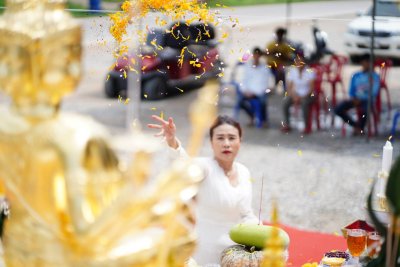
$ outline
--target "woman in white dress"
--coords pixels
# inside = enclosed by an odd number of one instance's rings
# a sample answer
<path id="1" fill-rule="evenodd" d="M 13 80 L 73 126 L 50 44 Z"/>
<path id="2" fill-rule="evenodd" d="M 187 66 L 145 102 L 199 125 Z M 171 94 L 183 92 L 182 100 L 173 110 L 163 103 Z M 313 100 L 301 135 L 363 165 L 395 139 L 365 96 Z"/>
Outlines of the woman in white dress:
<path id="1" fill-rule="evenodd" d="M 213 157 L 196 158 L 196 161 L 203 167 L 205 175 L 204 179 L 201 184 L 196 199 L 196 232 L 198 236 L 198 245 L 195 254 L 192 256 L 199 265 L 219 263 L 221 252 L 227 247 L 234 244 L 229 237 L 229 230 L 236 224 L 243 222 L 259 223 L 253 212 L 251 207 L 252 197 L 252 186 L 249 171 L 245 166 L 235 161 L 238 152 L 241 144 L 242 130 L 238 122 L 227 116 L 218 116 L 210 128 L 209 134 L 213 153 Z M 148 128 L 158 129 L 161 131 L 155 136 L 164 136 L 167 143 L 177 154 L 187 156 L 176 136 L 176 127 L 172 118 L 167 121 L 157 116 L 151 116 L 158 124 L 148 124 Z"/>

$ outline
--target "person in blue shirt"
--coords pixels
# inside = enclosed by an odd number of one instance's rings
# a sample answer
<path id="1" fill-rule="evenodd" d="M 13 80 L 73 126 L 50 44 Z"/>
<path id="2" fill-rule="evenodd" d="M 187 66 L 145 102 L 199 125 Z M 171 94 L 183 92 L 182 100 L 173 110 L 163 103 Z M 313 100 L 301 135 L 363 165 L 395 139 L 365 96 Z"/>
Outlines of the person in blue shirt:
<path id="1" fill-rule="evenodd" d="M 350 98 L 338 104 L 334 109 L 334 113 L 343 119 L 343 121 L 351 125 L 354 129 L 354 135 L 363 134 L 365 125 L 367 121 L 367 116 L 368 102 L 370 83 L 370 64 L 369 62 L 370 58 L 370 54 L 366 54 L 361 57 L 360 63 L 362 68 L 360 71 L 355 72 L 352 76 L 350 84 L 349 93 Z M 379 76 L 373 69 L 373 73 L 372 100 L 371 102 L 373 107 L 376 100 L 376 97 L 379 92 L 379 85 L 380 81 Z M 348 111 L 353 108 L 357 108 L 361 113 L 361 117 L 359 121 L 354 121 L 352 117 L 348 115 Z"/>

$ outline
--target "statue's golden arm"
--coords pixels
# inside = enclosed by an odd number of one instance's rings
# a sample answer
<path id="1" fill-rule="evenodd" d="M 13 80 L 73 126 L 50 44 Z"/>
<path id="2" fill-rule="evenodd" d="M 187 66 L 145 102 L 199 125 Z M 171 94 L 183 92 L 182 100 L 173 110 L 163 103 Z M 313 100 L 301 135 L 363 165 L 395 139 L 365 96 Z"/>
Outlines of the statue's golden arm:
<path id="1" fill-rule="evenodd" d="M 174 222 L 166 222 L 165 218 L 178 209 L 183 209 L 183 202 L 178 196 L 184 189 L 191 190 L 190 186 L 181 187 L 181 183 L 175 183 L 171 179 L 169 187 L 159 185 L 152 190 L 145 192 L 137 192 L 131 188 L 127 188 L 111 206 L 105 210 L 83 235 L 85 242 L 91 243 L 101 236 L 102 242 L 110 247 L 118 240 L 128 233 L 134 234 L 140 232 L 140 230 L 148 227 L 171 223 Z M 191 192 L 195 193 L 195 187 Z"/>
<path id="2" fill-rule="evenodd" d="M 87 225 L 86 229 L 78 228 L 74 228 L 76 237 L 81 247 L 85 247 L 101 256 L 101 255 L 111 251 L 119 246 L 119 241 L 127 236 L 131 236 L 134 243 L 135 241 L 134 236 L 140 234 L 145 229 L 159 228 L 168 229 L 169 225 L 176 224 L 176 218 L 170 221 L 171 214 L 179 213 L 184 209 L 184 205 L 180 195 L 185 190 L 186 200 L 190 199 L 197 191 L 196 185 L 201 179 L 202 174 L 199 168 L 189 163 L 181 162 L 171 170 L 161 175 L 157 180 L 159 182 L 146 187 L 140 188 L 134 188 L 130 181 L 135 179 L 128 173 L 124 184 L 119 188 L 117 196 L 109 205 L 105 207 L 96 219 L 92 222 L 84 221 Z M 102 172 L 106 174 L 117 169 L 117 163 L 113 157 L 108 154 L 113 152 L 105 148 L 104 143 L 96 141 L 88 143 L 96 153 L 85 153 L 87 157 L 103 155 L 99 158 L 91 160 L 92 164 L 89 168 L 88 159 L 84 159 L 85 172 L 89 179 L 94 171 L 97 176 Z M 70 222 L 78 222 L 85 219 L 84 213 L 69 212 Z M 192 241 L 192 237 L 186 239 L 187 233 L 187 229 L 183 238 L 175 237 L 177 243 L 183 243 Z M 111 159 L 115 163 L 109 164 L 108 159 Z M 103 170 L 100 166 L 107 166 Z M 68 188 L 66 188 L 66 195 L 68 195 Z M 93 248 L 93 244 L 99 245 Z M 187 214 L 186 219 L 191 216 Z M 187 220 L 186 224 L 191 224 Z M 181 225 L 181 229 L 186 228 Z M 98 149 L 94 149 L 98 145 Z"/>
<path id="3" fill-rule="evenodd" d="M 22 179 L 25 183 L 32 178 L 39 184 L 48 184 L 44 189 L 47 195 L 53 196 L 53 201 L 43 201 L 43 192 L 37 191 L 30 192 L 37 202 L 33 203 L 26 199 L 28 192 L 23 192 L 17 176 L 20 172 L 10 167 L 0 171 L 2 177 L 7 177 L 7 187 L 13 195 L 17 197 L 17 202 L 13 202 L 13 206 L 19 206 L 26 210 L 28 215 L 68 248 L 75 255 L 84 254 L 105 262 L 114 262 L 122 258 L 136 260 L 146 257 L 153 257 L 154 250 L 149 250 L 147 254 L 145 248 L 140 251 L 127 250 L 123 253 L 114 256 L 114 252 L 127 245 L 121 245 L 120 241 L 130 236 L 129 247 L 136 243 L 141 237 L 141 233 L 148 231 L 148 237 L 152 236 L 156 247 L 165 248 L 166 231 L 170 231 L 170 227 L 177 226 L 173 232 L 167 236 L 174 236 L 168 242 L 171 250 L 184 244 L 193 244 L 193 237 L 187 235 L 191 223 L 188 219 L 190 215 L 182 215 L 185 206 L 179 195 L 185 191 L 187 200 L 196 193 L 196 184 L 201 180 L 194 175 L 187 172 L 192 168 L 182 162 L 176 167 L 160 176 L 153 185 L 136 189 L 130 181 L 133 174 L 126 174 L 123 185 L 119 189 L 115 199 L 110 202 L 93 221 L 88 221 L 82 209 L 83 206 L 90 207 L 90 201 L 85 194 L 85 190 L 76 188 L 80 181 L 73 174 L 77 173 L 90 180 L 93 174 L 99 177 L 103 173 L 106 177 L 111 172 L 119 171 L 113 157 L 105 153 L 105 157 L 101 157 L 91 162 L 99 165 L 95 168 L 82 163 L 77 170 L 70 166 L 71 159 L 67 158 L 63 148 L 52 142 L 45 145 L 36 144 L 33 164 L 42 170 L 48 169 L 35 175 L 30 174 L 28 180 Z M 46 207 L 47 214 L 52 213 L 51 217 L 46 217 L 42 212 L 44 202 L 51 204 L 51 208 Z M 7 165 L 9 159 L 0 156 L 0 164 Z M 104 159 L 109 163 L 110 158 L 114 164 L 105 164 Z M 95 155 L 103 155 L 96 151 Z M 41 157 L 48 160 L 40 161 Z M 138 257 L 137 253 L 143 256 Z M 102 151 L 106 151 L 103 146 Z"/>

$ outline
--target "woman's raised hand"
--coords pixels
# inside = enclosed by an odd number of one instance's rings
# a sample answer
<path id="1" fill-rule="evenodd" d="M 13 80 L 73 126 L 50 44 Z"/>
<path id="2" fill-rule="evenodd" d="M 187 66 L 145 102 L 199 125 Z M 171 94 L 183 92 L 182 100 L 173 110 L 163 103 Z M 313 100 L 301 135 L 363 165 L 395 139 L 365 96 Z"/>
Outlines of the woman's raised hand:
<path id="1" fill-rule="evenodd" d="M 178 146 L 178 143 L 176 137 L 176 127 L 173 118 L 169 117 L 168 121 L 167 121 L 160 117 L 155 115 L 151 115 L 152 119 L 159 123 L 153 124 L 148 124 L 147 127 L 149 128 L 156 129 L 160 129 L 160 133 L 159 131 L 155 136 L 158 137 L 162 136 L 165 137 L 166 141 L 170 147 L 175 148 L 175 150 Z"/>

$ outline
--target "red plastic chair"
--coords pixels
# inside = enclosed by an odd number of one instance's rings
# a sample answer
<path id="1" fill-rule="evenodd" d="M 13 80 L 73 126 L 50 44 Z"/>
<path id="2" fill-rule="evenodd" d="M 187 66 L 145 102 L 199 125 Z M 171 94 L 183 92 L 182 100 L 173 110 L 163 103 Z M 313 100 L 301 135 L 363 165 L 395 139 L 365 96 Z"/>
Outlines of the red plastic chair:
<path id="1" fill-rule="evenodd" d="M 325 100 L 325 94 L 323 90 L 322 89 L 322 85 L 324 74 L 326 71 L 326 66 L 319 64 L 315 64 L 317 65 L 312 65 L 311 67 L 315 74 L 314 86 L 314 90 L 313 95 L 314 93 L 315 101 L 311 104 L 308 121 L 306 123 L 305 132 L 307 133 L 311 133 L 312 131 L 312 125 L 313 117 L 314 117 L 316 124 L 317 129 L 320 130 L 320 120 L 321 102 L 323 105 L 323 107 L 326 115 L 328 112 L 328 108 L 327 103 Z"/>
<path id="2" fill-rule="evenodd" d="M 348 63 L 348 58 L 345 56 L 339 55 L 333 54 L 335 55 L 332 55 L 329 61 L 325 66 L 326 74 L 327 74 L 326 79 L 326 81 L 331 85 L 332 103 L 332 108 L 336 108 L 336 95 L 337 87 L 339 84 L 342 91 L 344 95 L 345 93 L 346 95 L 346 88 L 344 84 L 342 75 L 343 67 L 344 65 Z M 332 123 L 332 127 L 334 124 L 334 118 L 333 116 Z"/>
<path id="3" fill-rule="evenodd" d="M 380 115 L 382 111 L 382 100 L 381 95 L 382 91 L 385 91 L 386 95 L 387 104 L 388 112 L 388 119 L 390 119 L 391 108 L 391 104 L 390 95 L 386 80 L 387 80 L 387 75 L 389 70 L 393 65 L 393 64 L 392 60 L 388 59 L 377 59 L 374 64 L 375 68 L 379 68 L 380 83 L 380 87 L 378 95 L 377 94 L 376 110 L 378 117 L 378 123 L 380 120 Z"/>

